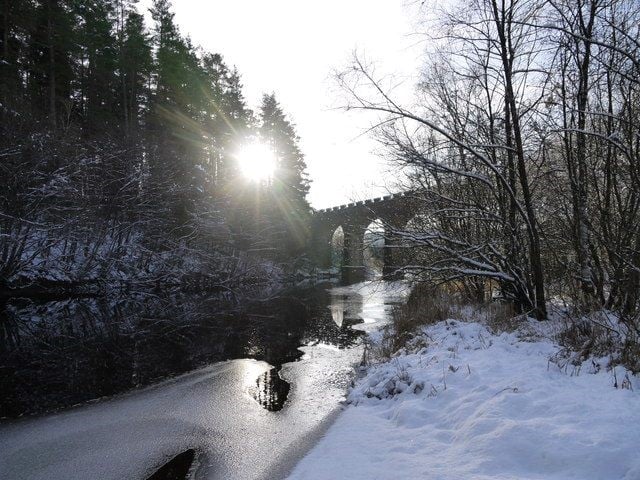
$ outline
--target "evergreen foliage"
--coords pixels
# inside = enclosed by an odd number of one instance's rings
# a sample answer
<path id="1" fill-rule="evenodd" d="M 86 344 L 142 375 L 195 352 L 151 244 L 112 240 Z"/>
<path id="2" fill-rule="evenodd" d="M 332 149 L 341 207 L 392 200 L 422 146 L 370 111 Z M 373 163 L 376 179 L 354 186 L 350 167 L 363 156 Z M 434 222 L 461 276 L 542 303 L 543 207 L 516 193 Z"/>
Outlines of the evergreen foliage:
<path id="1" fill-rule="evenodd" d="M 306 166 L 303 155 L 298 145 L 299 139 L 292 124 L 288 121 L 274 94 L 264 94 L 260 111 L 260 135 L 264 142 L 272 148 L 277 162 L 270 190 L 274 209 L 274 221 L 280 225 L 278 244 L 286 245 L 285 250 L 288 254 L 300 253 L 307 240 L 308 234 L 307 228 L 309 221 L 310 207 L 306 199 L 309 188 L 309 182 L 305 173 Z"/>
<path id="2" fill-rule="evenodd" d="M 255 194 L 258 187 L 241 179 L 235 156 L 240 147 L 258 136 L 258 121 L 244 99 L 239 71 L 227 65 L 220 54 L 199 50 L 178 30 L 169 0 L 154 0 L 150 10 L 152 22 L 148 27 L 134 0 L 2 0 L 0 7 L 0 151 L 0 282 L 6 285 L 45 275 L 76 280 L 89 276 L 112 275 L 115 264 L 127 254 L 135 254 L 126 267 L 144 275 L 167 270 L 178 257 L 206 253 L 209 271 L 215 271 L 222 257 L 236 257 L 238 250 L 249 250 L 266 239 L 271 250 L 290 250 L 270 237 L 259 236 L 247 213 L 257 209 L 256 202 L 277 202 L 280 194 L 296 211 L 259 208 L 272 214 L 260 218 L 272 230 L 282 230 L 283 218 L 296 216 L 296 231 L 303 231 L 308 205 L 304 199 L 309 184 L 301 177 L 304 164 L 293 129 L 274 100 L 272 111 L 265 113 L 282 132 L 272 138 L 283 154 L 280 179 L 269 200 Z M 53 274 L 49 258 L 56 257 L 60 270 Z M 78 267 L 77 251 L 83 252 L 84 266 Z"/>

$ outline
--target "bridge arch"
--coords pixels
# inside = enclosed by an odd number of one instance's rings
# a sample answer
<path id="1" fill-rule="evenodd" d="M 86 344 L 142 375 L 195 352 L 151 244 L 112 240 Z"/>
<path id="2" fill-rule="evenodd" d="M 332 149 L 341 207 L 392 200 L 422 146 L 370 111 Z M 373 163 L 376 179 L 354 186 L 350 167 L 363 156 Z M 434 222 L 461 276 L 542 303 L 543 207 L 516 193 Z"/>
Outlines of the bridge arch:
<path id="1" fill-rule="evenodd" d="M 365 268 L 365 276 L 368 278 L 374 278 L 383 275 L 385 243 L 386 238 L 385 231 L 385 226 L 382 220 L 378 218 L 371 221 L 365 229 L 363 236 L 363 264 Z"/>
<path id="2" fill-rule="evenodd" d="M 366 274 L 365 253 L 365 234 L 370 225 L 376 221 L 382 225 L 384 244 L 382 248 L 382 269 L 383 277 L 390 278 L 397 276 L 402 263 L 400 254 L 401 246 L 393 232 L 402 230 L 411 217 L 415 215 L 418 202 L 411 194 L 401 193 L 316 211 L 312 217 L 312 236 L 310 244 L 310 256 L 319 267 L 325 269 L 332 266 L 333 236 L 339 226 L 343 229 L 344 239 L 341 271 L 343 280 L 350 282 L 363 280 Z"/>
<path id="3" fill-rule="evenodd" d="M 334 268 L 341 269 L 344 264 L 344 230 L 342 226 L 338 225 L 335 229 L 331 235 L 330 243 L 331 245 L 331 267 Z"/>

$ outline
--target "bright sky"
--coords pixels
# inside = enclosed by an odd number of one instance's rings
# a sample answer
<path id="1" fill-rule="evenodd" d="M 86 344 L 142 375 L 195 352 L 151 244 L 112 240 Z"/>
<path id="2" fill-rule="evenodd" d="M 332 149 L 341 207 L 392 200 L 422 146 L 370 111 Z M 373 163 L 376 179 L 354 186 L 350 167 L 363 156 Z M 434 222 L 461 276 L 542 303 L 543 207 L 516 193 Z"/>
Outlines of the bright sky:
<path id="1" fill-rule="evenodd" d="M 421 62 L 423 47 L 412 34 L 414 30 L 411 11 L 415 11 L 415 2 L 408 0 L 231 0 L 220 2 L 209 0 L 174 0 L 175 19 L 182 33 L 190 36 L 194 44 L 222 54 L 228 64 L 237 66 L 242 76 L 245 95 L 252 108 L 258 107 L 263 92 L 275 92 L 283 108 L 297 127 L 312 183 L 309 199 L 313 207 L 321 208 L 386 193 L 385 184 L 390 179 L 382 159 L 374 153 L 378 145 L 363 133 L 372 122 L 373 118 L 334 109 L 344 104 L 337 95 L 332 73 L 348 65 L 354 51 L 365 54 L 368 60 L 375 61 L 377 72 L 397 75 L 399 79 L 407 79 L 401 89 L 407 96 L 415 82 L 415 75 Z"/>

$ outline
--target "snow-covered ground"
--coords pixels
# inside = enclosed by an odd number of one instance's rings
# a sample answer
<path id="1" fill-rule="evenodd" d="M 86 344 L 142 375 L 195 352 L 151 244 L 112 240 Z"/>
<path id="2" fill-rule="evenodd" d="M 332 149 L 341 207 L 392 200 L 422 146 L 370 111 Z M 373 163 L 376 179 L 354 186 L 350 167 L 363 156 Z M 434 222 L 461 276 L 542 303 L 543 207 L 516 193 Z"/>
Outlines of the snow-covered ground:
<path id="1" fill-rule="evenodd" d="M 551 322 L 528 321 L 515 333 L 492 334 L 484 325 L 473 321 L 448 320 L 428 327 L 414 340 L 412 348 L 387 362 L 371 366 L 350 392 L 348 398 L 349 405 L 318 444 L 295 468 L 290 479 L 469 479 L 578 479 L 582 480 L 611 479 L 640 480 L 640 380 L 618 367 L 614 370 L 605 368 L 607 359 L 588 359 L 580 368 L 562 369 L 548 359 L 560 348 L 553 341 Z"/>

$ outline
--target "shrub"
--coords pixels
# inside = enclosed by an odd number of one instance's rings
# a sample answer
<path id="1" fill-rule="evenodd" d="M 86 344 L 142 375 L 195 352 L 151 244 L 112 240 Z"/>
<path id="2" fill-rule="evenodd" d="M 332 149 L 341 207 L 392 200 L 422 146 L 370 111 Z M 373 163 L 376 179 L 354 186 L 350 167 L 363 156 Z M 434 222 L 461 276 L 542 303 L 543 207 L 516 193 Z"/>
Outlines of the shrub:
<path id="1" fill-rule="evenodd" d="M 390 358 L 395 353 L 406 346 L 409 341 L 413 338 L 420 327 L 446 320 L 451 315 L 453 306 L 456 302 L 454 296 L 447 293 L 444 289 L 421 283 L 416 285 L 410 294 L 406 303 L 395 308 L 392 314 L 392 324 L 384 331 L 383 338 L 377 348 L 377 355 L 382 358 Z"/>

